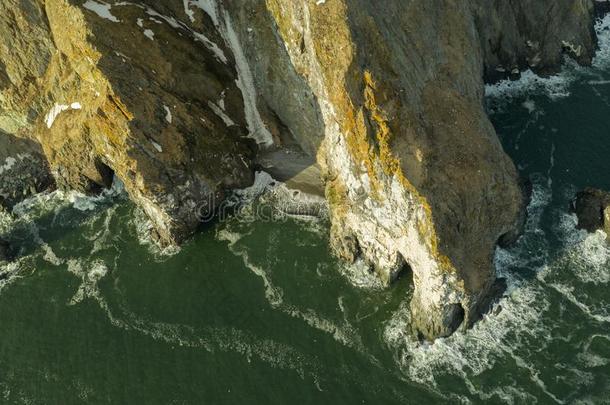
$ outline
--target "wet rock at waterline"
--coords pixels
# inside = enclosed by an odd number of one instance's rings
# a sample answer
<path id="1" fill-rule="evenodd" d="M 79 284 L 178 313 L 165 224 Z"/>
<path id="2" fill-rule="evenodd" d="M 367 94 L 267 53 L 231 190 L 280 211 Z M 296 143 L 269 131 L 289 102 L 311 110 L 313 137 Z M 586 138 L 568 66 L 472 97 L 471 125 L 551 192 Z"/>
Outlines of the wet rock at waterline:
<path id="1" fill-rule="evenodd" d="M 578 217 L 578 228 L 587 230 L 589 232 L 594 232 L 599 229 L 610 235 L 610 193 L 602 190 L 591 188 L 588 188 L 578 193 L 572 205 L 572 209 Z"/>
<path id="2" fill-rule="evenodd" d="M 31 196 L 54 187 L 54 181 L 47 162 L 38 143 L 29 140 L 16 138 L 0 131 L 0 207 L 10 210 L 16 204 Z"/>
<path id="3" fill-rule="evenodd" d="M 4 0 L 0 5 L 0 39 L 12 46 L 0 47 L 0 129 L 5 134 L 38 142 L 59 187 L 95 193 L 118 176 L 132 200 L 149 216 L 160 244 L 181 244 L 222 202 L 231 190 L 252 185 L 257 155 L 270 148 L 297 150 L 314 162 L 286 178 L 312 191 L 311 173 L 322 176 L 331 224 L 331 242 L 336 253 L 347 261 L 364 260 L 387 285 L 402 271 L 412 271 L 415 289 L 411 305 L 414 328 L 425 340 L 447 335 L 478 320 L 497 283 L 492 258 L 498 241 L 514 240 L 523 221 L 524 200 L 515 167 L 503 151 L 483 106 L 483 78 L 492 79 L 494 71 L 516 73 L 528 67 L 544 73 L 558 68 L 565 54 L 587 64 L 595 47 L 593 0 L 560 0 L 496 2 L 473 0 L 459 2 L 338 0 L 327 1 L 245 0 L 188 2 L 64 0 Z M 316 200 L 312 206 L 322 208 L 326 203 Z"/>

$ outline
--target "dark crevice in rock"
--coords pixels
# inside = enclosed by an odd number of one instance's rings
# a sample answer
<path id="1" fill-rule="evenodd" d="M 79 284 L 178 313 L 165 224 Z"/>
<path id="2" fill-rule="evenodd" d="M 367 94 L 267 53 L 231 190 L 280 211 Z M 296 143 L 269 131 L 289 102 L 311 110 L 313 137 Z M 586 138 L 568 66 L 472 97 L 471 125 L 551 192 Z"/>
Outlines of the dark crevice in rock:
<path id="1" fill-rule="evenodd" d="M 458 303 L 446 306 L 445 311 L 444 323 L 446 326 L 449 335 L 455 332 L 461 326 L 464 321 L 465 317 L 465 311 L 462 305 Z"/>
<path id="2" fill-rule="evenodd" d="M 507 283 L 505 278 L 498 278 L 497 277 L 480 299 L 472 310 L 473 312 L 470 318 L 468 327 L 472 326 L 477 321 L 481 319 L 484 315 L 489 313 L 494 306 L 503 296 L 507 288 Z"/>

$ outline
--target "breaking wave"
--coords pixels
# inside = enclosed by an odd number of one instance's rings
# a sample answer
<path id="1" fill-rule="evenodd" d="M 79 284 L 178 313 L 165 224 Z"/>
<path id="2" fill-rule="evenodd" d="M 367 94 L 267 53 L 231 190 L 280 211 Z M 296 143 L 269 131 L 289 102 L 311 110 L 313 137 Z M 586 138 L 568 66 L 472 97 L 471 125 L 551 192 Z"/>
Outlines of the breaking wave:
<path id="1" fill-rule="evenodd" d="M 574 392 L 593 383 L 590 369 L 607 364 L 610 360 L 599 353 L 591 353 L 578 339 L 567 334 L 574 326 L 569 319 L 561 320 L 566 310 L 564 304 L 557 305 L 556 293 L 580 309 L 593 323 L 591 330 L 605 330 L 599 325 L 610 322 L 607 310 L 610 306 L 607 298 L 590 299 L 574 285 L 575 281 L 607 288 L 609 268 L 610 250 L 602 232 L 590 234 L 576 229 L 576 217 L 566 212 L 555 213 L 562 218 L 555 236 L 560 239 L 562 246 L 556 255 L 551 253 L 548 231 L 544 230 L 541 224 L 542 215 L 550 210 L 551 194 L 550 184 L 544 176 L 538 175 L 533 178 L 534 186 L 532 200 L 528 207 L 528 218 L 525 233 L 513 248 L 497 250 L 495 261 L 499 276 L 506 278 L 508 287 L 504 296 L 487 315 L 470 330 L 458 333 L 430 344 L 420 344 L 407 333 L 410 318 L 409 305 L 405 302 L 384 327 L 384 340 L 393 353 L 396 363 L 409 379 L 432 388 L 440 394 L 448 396 L 445 384 L 449 380 L 457 378 L 464 391 L 456 390 L 454 399 L 465 402 L 477 397 L 482 400 L 509 403 L 535 402 L 545 397 L 552 402 L 561 403 L 566 401 L 558 392 L 557 379 L 565 379 Z M 575 352 L 575 360 L 561 370 L 550 372 L 533 360 L 542 353 L 552 353 L 555 347 L 567 345 Z M 515 366 L 528 379 L 526 383 L 506 370 L 506 376 L 490 385 L 485 376 L 492 371 L 496 377 L 508 364 Z"/>

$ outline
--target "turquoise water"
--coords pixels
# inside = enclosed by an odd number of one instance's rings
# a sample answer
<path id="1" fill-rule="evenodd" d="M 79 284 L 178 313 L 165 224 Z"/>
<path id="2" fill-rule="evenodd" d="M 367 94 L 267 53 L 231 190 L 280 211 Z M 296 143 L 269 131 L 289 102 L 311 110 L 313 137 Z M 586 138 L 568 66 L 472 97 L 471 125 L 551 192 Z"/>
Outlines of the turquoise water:
<path id="1" fill-rule="evenodd" d="M 140 213 L 118 192 L 94 199 L 57 193 L 39 197 L 19 207 L 14 217 L 0 217 L 0 229 L 22 247 L 21 259 L 9 268 L 13 275 L 0 283 L 0 402 L 32 404 L 125 403 L 168 404 L 231 403 L 513 403 L 610 403 L 610 251 L 602 233 L 588 235 L 577 230 L 567 207 L 576 190 L 588 186 L 610 189 L 610 59 L 605 52 L 609 48 L 602 40 L 602 51 L 593 68 L 584 69 L 568 64 L 560 76 L 543 80 L 528 74 L 519 82 L 489 87 L 489 110 L 503 143 L 523 174 L 532 180 L 534 189 L 526 232 L 515 247 L 496 252 L 498 271 L 509 280 L 509 289 L 496 310 L 470 330 L 429 345 L 419 345 L 406 334 L 411 286 L 407 275 L 387 291 L 358 266 L 349 267 L 333 259 L 328 249 L 328 224 L 323 221 L 288 218 L 267 222 L 257 221 L 245 210 L 240 216 L 208 225 L 178 252 L 159 252 L 144 237 L 147 224 Z"/>

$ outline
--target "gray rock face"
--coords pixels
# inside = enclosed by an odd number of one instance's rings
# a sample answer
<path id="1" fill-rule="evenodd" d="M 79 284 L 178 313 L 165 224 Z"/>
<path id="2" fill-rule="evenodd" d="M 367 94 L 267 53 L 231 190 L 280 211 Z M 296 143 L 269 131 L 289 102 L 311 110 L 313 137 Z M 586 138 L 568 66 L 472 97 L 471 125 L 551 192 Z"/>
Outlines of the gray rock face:
<path id="1" fill-rule="evenodd" d="M 589 232 L 594 232 L 599 229 L 603 230 L 610 235 L 610 193 L 597 189 L 591 188 L 588 188 L 578 193 L 572 207 L 578 218 L 578 228 L 587 230 Z"/>

